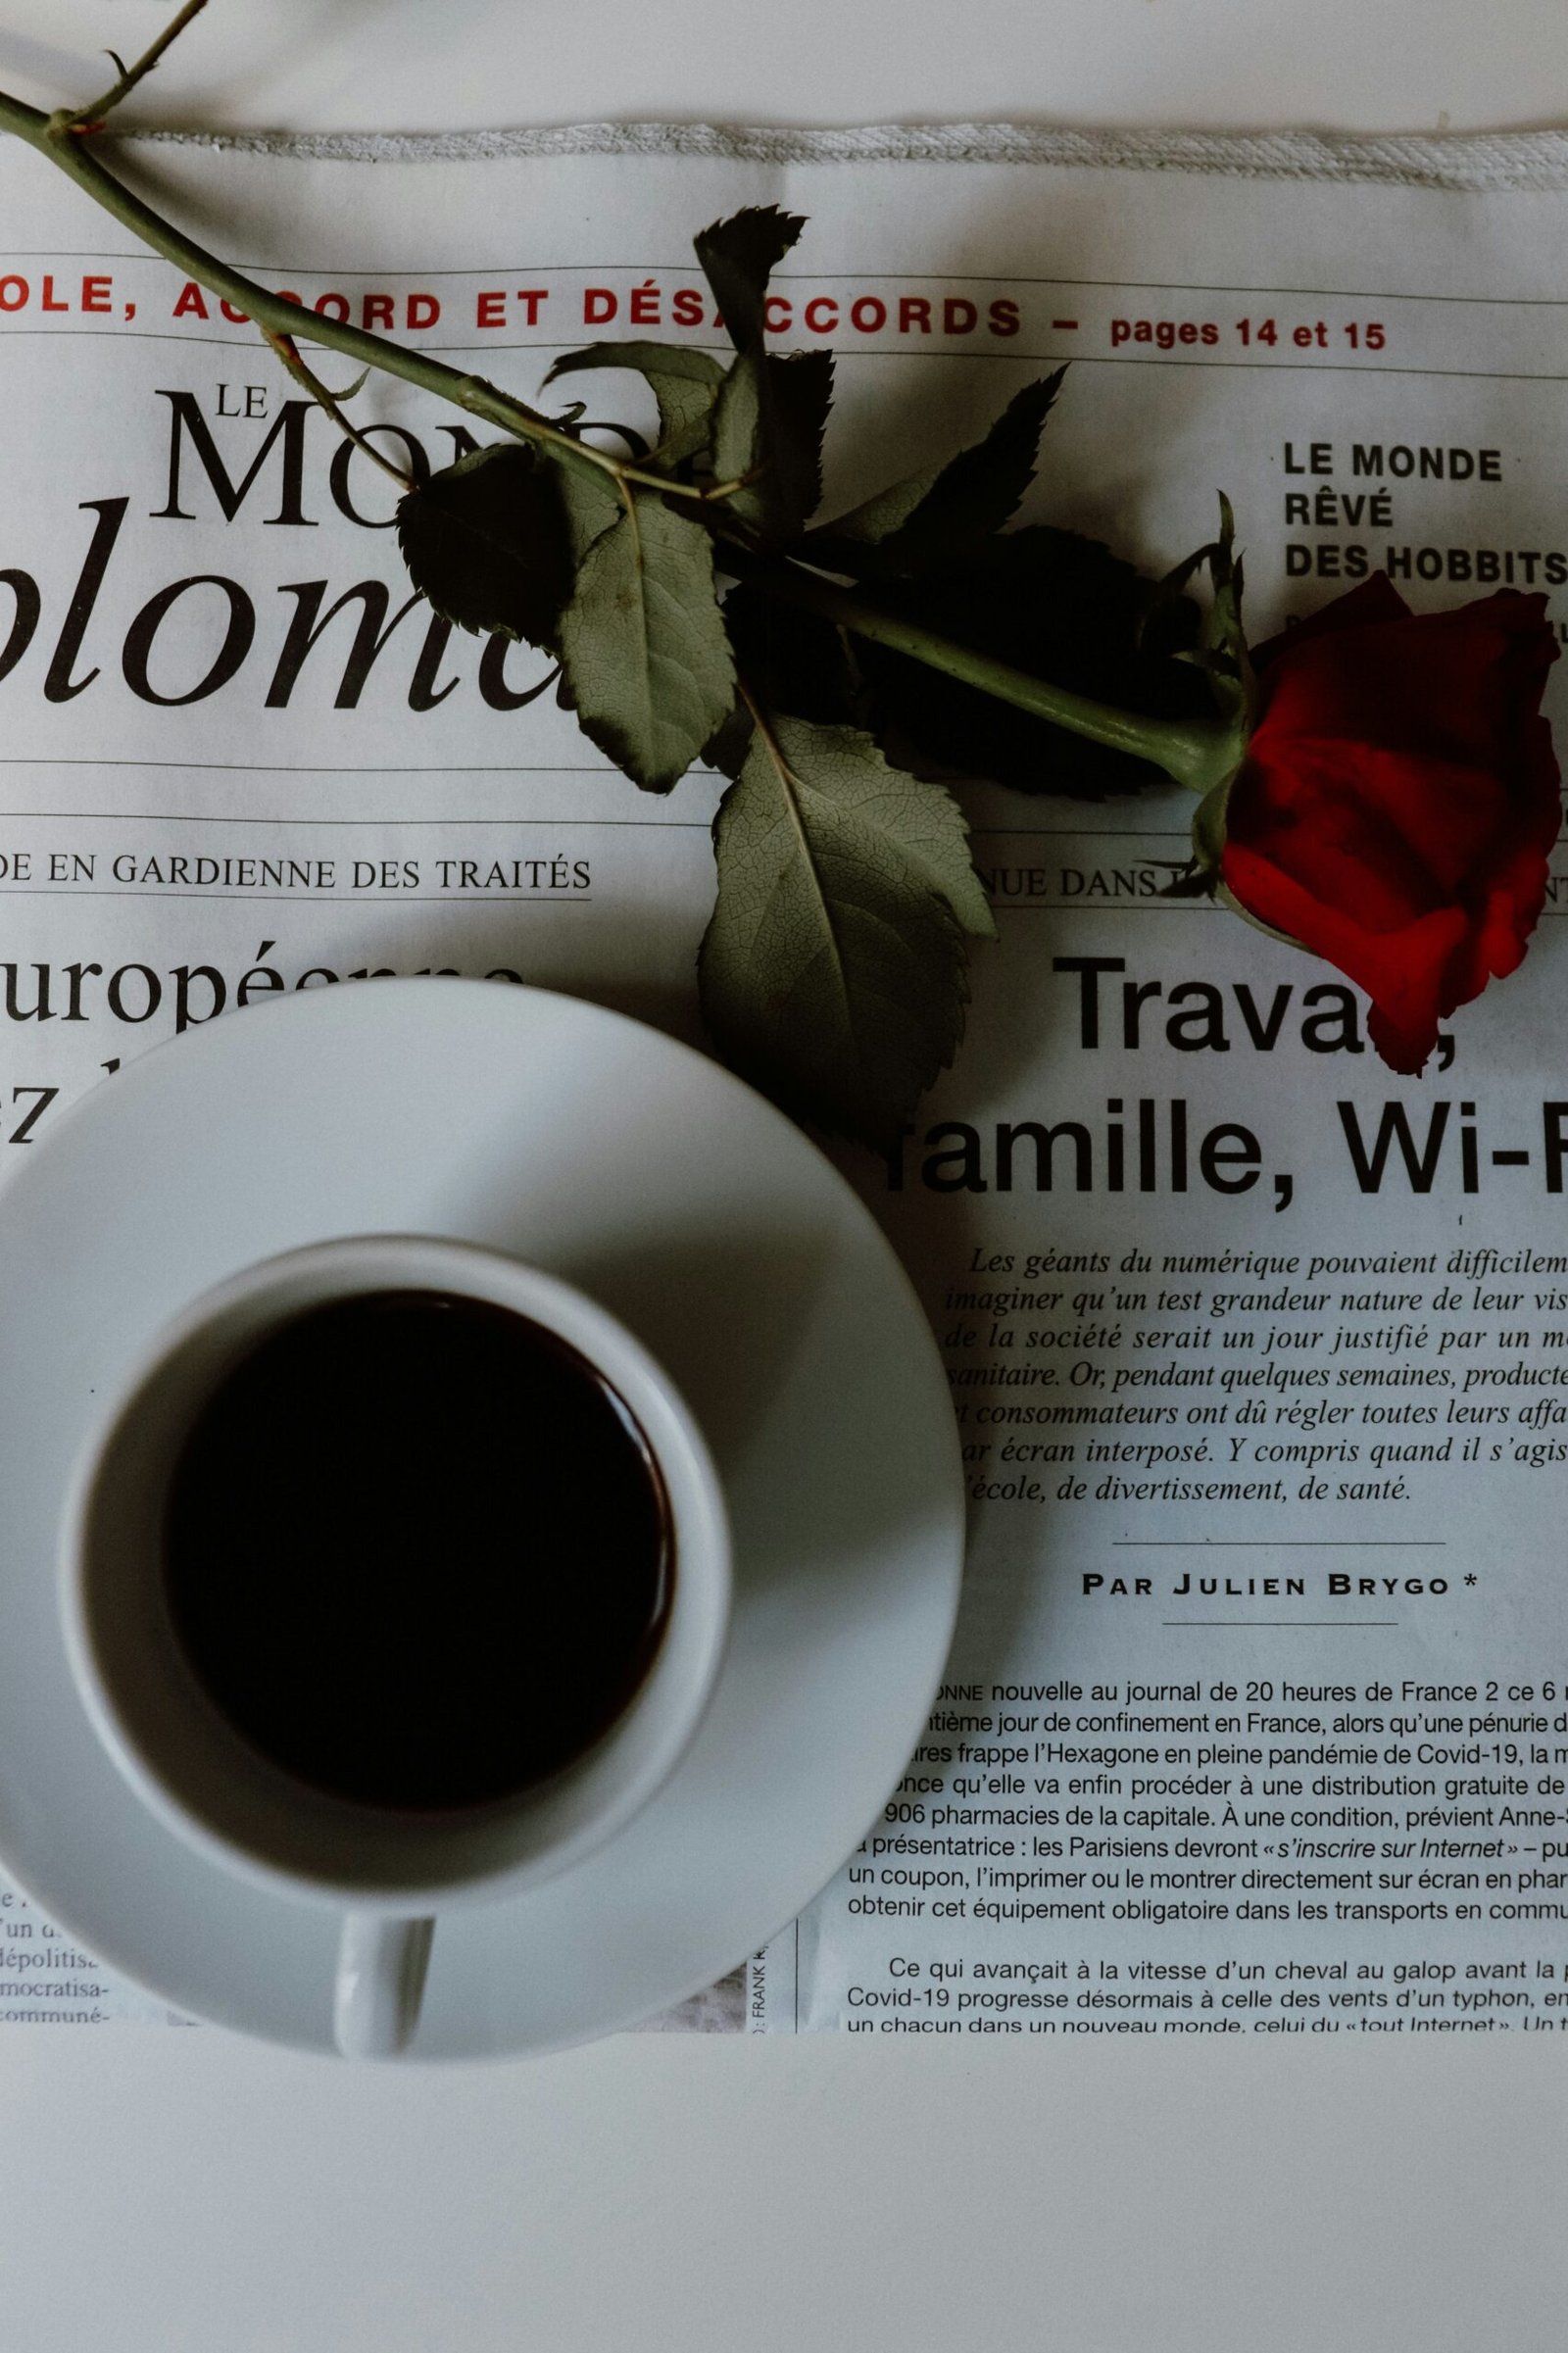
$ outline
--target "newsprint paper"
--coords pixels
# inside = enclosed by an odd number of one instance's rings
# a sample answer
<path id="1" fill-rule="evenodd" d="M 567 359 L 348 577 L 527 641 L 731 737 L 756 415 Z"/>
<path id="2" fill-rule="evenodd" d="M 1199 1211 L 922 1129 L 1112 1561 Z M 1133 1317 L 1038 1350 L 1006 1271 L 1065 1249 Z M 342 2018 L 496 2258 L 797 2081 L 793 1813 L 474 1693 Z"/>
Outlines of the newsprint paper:
<path id="1" fill-rule="evenodd" d="M 1555 2033 L 1568 2024 L 1568 1067 L 1563 1058 L 1568 868 L 1519 976 L 1462 1014 L 1425 1078 L 1396 1079 L 1367 1049 L 1363 1003 L 1326 968 L 1207 907 L 1158 896 L 1182 858 L 1191 806 L 1177 793 L 1091 808 L 984 788 L 965 797 L 1002 937 L 977 951 L 969 1040 L 895 1156 L 837 1155 L 910 1266 L 950 1367 L 971 1498 L 972 1553 L 957 1642 L 923 1741 L 858 1851 L 802 1920 L 674 2025 L 896 2035 L 1462 2036 Z M 1211 535 L 1218 488 L 1236 503 L 1255 639 L 1381 566 L 1419 609 L 1533 586 L 1568 614 L 1568 178 L 1549 141 L 1348 156 L 1304 142 L 1145 144 L 601 132 L 510 141 L 122 147 L 122 162 L 210 241 L 320 313 L 390 330 L 531 396 L 558 352 L 610 333 L 721 346 L 690 238 L 740 204 L 777 201 L 810 218 L 769 313 L 780 348 L 830 346 L 839 366 L 829 509 L 973 438 L 1026 380 L 1071 362 L 1028 513 L 1109 540 L 1157 572 Z M 699 1040 L 692 960 L 711 899 L 711 777 L 650 801 L 588 750 L 530 652 L 455 635 L 409 602 L 389 528 L 392 486 L 301 399 L 246 323 L 153 258 L 26 151 L 0 152 L 5 433 L 0 439 L 0 1165 L 19 1166 L 68 1103 L 154 1043 L 284 991 L 438 969 L 584 993 Z M 12 1894 L 0 1898 L 0 2018 L 72 2024 L 159 2015 Z M 387 379 L 355 406 L 413 466 L 453 458 L 457 414 Z M 606 412 L 646 423 L 629 376 Z"/>

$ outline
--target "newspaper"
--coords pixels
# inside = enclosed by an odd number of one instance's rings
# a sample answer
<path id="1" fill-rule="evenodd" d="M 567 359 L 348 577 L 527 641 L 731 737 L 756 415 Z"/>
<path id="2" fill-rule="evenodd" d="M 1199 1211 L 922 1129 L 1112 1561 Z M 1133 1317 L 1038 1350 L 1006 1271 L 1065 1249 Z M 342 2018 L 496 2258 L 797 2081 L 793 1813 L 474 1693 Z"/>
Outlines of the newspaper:
<path id="1" fill-rule="evenodd" d="M 896 1154 L 837 1154 L 911 1268 L 950 1366 L 973 1510 L 970 1563 L 956 1645 L 923 1742 L 855 1856 L 800 1922 L 671 2025 L 894 2034 L 1517 2034 L 1558 2031 L 1568 2013 L 1568 1623 L 1560 1559 L 1568 1347 L 1561 1016 L 1568 881 L 1556 882 L 1523 973 L 1464 1012 L 1426 1078 L 1396 1080 L 1366 1048 L 1363 1003 L 1329 971 L 1201 903 L 1161 900 L 1191 814 L 1179 793 L 1091 807 L 975 787 L 964 796 L 1002 938 L 978 950 L 968 1041 Z M 1568 175 L 1549 140 L 1354 152 L 1306 141 L 1158 143 L 595 132 L 487 141 L 135 143 L 121 160 L 210 242 L 320 312 L 392 330 L 531 396 L 559 351 L 614 332 L 721 345 L 690 250 L 693 231 L 743 203 L 778 201 L 810 217 L 771 311 L 780 346 L 830 345 L 839 363 L 829 510 L 976 435 L 1023 382 L 1070 360 L 1029 514 L 1105 538 L 1157 572 L 1211 534 L 1217 488 L 1236 503 L 1255 639 L 1381 566 L 1421 609 L 1498 586 L 1568 586 L 1568 313 L 1560 272 Z M 692 959 L 710 902 L 714 778 L 694 773 L 663 803 L 633 793 L 559 711 L 540 657 L 454 634 L 410 598 L 388 530 L 392 489 L 286 381 L 246 323 L 135 244 L 28 153 L 2 149 L 1 739 L 0 1169 L 17 1165 L 69 1103 L 156 1042 L 281 992 L 437 969 L 581 992 L 701 1041 Z M 0 2020 L 162 2017 L 10 1892 L 0 1897 Z M 414 465 L 452 457 L 455 413 L 387 380 L 356 407 Z"/>

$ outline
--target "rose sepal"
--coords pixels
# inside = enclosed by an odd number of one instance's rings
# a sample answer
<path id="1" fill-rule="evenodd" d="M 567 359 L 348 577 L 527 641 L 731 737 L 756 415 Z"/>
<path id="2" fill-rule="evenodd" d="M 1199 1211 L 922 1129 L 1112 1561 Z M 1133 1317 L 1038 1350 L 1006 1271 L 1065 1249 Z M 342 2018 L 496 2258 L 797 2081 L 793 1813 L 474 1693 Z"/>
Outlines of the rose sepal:
<path id="1" fill-rule="evenodd" d="M 1186 870 L 1160 895 L 1174 897 L 1215 896 L 1225 848 L 1229 797 L 1244 760 L 1256 716 L 1258 688 L 1242 618 L 1244 561 L 1234 553 L 1234 514 L 1228 497 L 1221 491 L 1219 535 L 1177 565 L 1159 584 L 1152 609 L 1183 592 L 1198 570 L 1207 568 L 1210 590 L 1198 646 L 1179 658 L 1195 664 L 1206 673 L 1217 708 L 1217 722 L 1209 732 L 1210 758 L 1203 767 L 1180 779 L 1200 796 L 1192 822 L 1192 859 Z"/>
<path id="2" fill-rule="evenodd" d="M 1216 904 L 1234 913 L 1255 930 L 1283 945 L 1306 953 L 1311 953 L 1304 943 L 1294 935 L 1267 922 L 1245 907 L 1220 877 L 1216 879 L 1212 895 Z"/>

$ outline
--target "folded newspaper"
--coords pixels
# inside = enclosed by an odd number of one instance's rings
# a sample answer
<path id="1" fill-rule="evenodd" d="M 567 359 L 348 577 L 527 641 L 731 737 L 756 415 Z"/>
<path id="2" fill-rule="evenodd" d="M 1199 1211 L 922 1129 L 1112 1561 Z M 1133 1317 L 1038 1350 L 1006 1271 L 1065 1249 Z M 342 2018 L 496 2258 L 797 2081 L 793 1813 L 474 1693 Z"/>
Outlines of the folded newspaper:
<path id="1" fill-rule="evenodd" d="M 977 950 L 968 1041 L 896 1152 L 838 1155 L 911 1269 L 949 1364 L 973 1518 L 966 1596 L 948 1675 L 906 1774 L 833 1885 L 745 1970 L 658 2027 L 971 2035 L 1506 2034 L 1568 2023 L 1568 1604 L 1561 1533 L 1568 1444 L 1568 1073 L 1562 1065 L 1565 881 L 1555 881 L 1524 972 L 1462 1013 L 1426 1078 L 1396 1079 L 1367 1049 L 1364 1002 L 1321 965 L 1197 901 L 1160 895 L 1187 849 L 1184 795 L 1086 805 L 974 786 L 963 797 L 1001 939 Z M 721 344 L 691 236 L 739 205 L 777 202 L 810 218 L 768 307 L 778 348 L 831 348 L 839 370 L 832 507 L 974 438 L 1015 389 L 1070 361 L 1028 515 L 1105 538 L 1157 573 L 1210 534 L 1217 488 L 1235 502 L 1254 640 L 1380 569 L 1422 611 L 1514 584 L 1568 612 L 1568 147 L 1557 141 L 1102 140 L 1003 130 L 807 134 L 607 129 L 486 138 L 127 141 L 119 165 L 225 254 L 321 315 L 388 330 L 531 397 L 558 353 L 605 334 Z M 588 749 L 527 648 L 462 637 L 410 596 L 389 529 L 394 490 L 286 377 L 242 317 L 150 255 L 29 153 L 0 147 L 6 430 L 1 450 L 0 1176 L 74 1100 L 153 1043 L 283 992 L 442 970 L 588 994 L 700 1040 L 692 958 L 711 903 L 714 777 L 650 801 Z M 0 2021 L 84 2023 L 162 2015 L 11 1892 L 0 1896 Z M 461 449 L 451 410 L 384 380 L 354 411 L 416 470 Z"/>

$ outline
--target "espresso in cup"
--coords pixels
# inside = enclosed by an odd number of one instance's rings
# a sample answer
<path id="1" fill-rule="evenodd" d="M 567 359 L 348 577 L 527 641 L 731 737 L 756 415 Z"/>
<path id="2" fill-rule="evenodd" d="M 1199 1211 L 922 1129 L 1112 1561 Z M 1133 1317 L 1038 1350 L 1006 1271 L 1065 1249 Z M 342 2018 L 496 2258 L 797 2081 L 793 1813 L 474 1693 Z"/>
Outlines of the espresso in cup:
<path id="1" fill-rule="evenodd" d="M 561 1771 L 605 1736 L 640 1689 L 668 1620 L 675 1569 L 669 1502 L 648 1439 L 612 1384 L 571 1345 L 531 1318 L 483 1299 L 434 1291 L 370 1291 L 311 1307 L 266 1335 L 205 1398 L 171 1473 L 165 1513 L 164 1573 L 172 1628 L 198 1682 L 224 1718 L 266 1759 L 314 1789 L 364 1806 L 433 1811 L 504 1802 Z"/>
<path id="2" fill-rule="evenodd" d="M 321 1989 L 345 2054 L 387 2055 L 413 2039 L 439 1912 L 520 1894 L 602 1847 L 668 1781 L 703 1720 L 723 1654 L 732 1578 L 724 1495 L 701 1432 L 668 1375 L 606 1309 L 553 1274 L 475 1245 L 420 1236 L 371 1235 L 320 1241 L 237 1272 L 188 1304 L 128 1368 L 77 1462 L 61 1535 L 61 1623 L 75 1688 L 108 1756 L 135 1796 L 200 1854 L 261 1888 L 340 1911 L 337 1969 Z"/>

